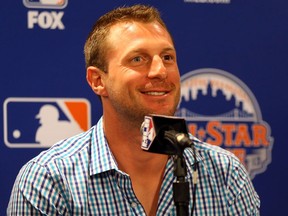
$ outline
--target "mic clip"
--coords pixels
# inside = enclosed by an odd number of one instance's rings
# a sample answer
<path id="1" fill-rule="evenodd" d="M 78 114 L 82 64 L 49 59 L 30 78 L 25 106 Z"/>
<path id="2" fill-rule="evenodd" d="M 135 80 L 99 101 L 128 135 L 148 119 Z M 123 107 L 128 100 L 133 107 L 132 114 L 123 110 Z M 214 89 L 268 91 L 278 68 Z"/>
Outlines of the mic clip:
<path id="1" fill-rule="evenodd" d="M 170 143 L 172 146 L 173 144 L 175 151 L 176 149 L 176 154 L 179 156 L 181 156 L 185 148 L 194 146 L 192 141 L 187 134 L 178 132 L 174 130 L 168 130 L 164 132 L 164 139 Z"/>

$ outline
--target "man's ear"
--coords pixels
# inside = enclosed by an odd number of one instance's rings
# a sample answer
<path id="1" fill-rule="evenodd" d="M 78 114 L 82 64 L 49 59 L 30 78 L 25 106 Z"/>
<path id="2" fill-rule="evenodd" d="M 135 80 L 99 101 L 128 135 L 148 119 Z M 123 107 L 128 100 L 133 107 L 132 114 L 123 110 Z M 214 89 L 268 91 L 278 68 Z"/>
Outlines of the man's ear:
<path id="1" fill-rule="evenodd" d="M 86 71 L 86 79 L 92 89 L 97 95 L 102 96 L 107 96 L 106 87 L 105 89 L 105 84 L 103 81 L 106 74 L 106 73 L 101 70 L 98 68 L 93 66 L 89 66 Z"/>

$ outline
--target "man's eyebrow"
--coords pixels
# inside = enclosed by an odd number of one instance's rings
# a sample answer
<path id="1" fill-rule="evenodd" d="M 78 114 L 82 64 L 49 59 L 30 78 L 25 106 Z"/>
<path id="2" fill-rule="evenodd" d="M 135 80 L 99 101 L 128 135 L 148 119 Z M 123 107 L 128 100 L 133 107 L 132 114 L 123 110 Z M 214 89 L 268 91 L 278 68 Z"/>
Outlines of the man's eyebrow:
<path id="1" fill-rule="evenodd" d="M 163 51 L 171 51 L 175 52 L 176 51 L 174 47 L 166 47 L 168 48 L 164 48 Z"/>
<path id="2" fill-rule="evenodd" d="M 133 49 L 128 52 L 129 54 L 140 53 L 149 51 L 149 50 L 144 48 L 141 48 L 137 49 Z M 167 47 L 163 49 L 162 48 L 161 52 L 167 52 L 169 51 L 176 52 L 175 48 L 173 47 Z"/>

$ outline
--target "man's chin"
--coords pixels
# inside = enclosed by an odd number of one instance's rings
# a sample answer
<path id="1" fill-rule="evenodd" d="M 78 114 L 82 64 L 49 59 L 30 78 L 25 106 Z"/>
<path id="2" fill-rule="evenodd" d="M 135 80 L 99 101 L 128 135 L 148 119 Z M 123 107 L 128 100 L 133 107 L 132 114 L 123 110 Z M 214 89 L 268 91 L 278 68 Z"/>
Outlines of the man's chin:
<path id="1" fill-rule="evenodd" d="M 145 115 L 149 115 L 152 114 L 159 115 L 170 116 L 174 116 L 175 112 L 173 109 L 173 111 L 169 111 L 165 110 L 161 109 L 163 110 L 157 110 L 151 111 Z"/>

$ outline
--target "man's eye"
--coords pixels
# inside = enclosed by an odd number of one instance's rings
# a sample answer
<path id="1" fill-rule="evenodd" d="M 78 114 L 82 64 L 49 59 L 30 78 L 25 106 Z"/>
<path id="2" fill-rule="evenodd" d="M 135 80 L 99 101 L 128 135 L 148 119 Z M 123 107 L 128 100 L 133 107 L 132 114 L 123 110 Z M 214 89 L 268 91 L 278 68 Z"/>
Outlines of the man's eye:
<path id="1" fill-rule="evenodd" d="M 142 59 L 143 61 L 142 57 L 138 56 L 132 59 L 133 62 L 141 62 Z"/>
<path id="2" fill-rule="evenodd" d="M 164 55 L 163 58 L 163 60 L 168 61 L 173 60 L 173 57 L 170 55 Z"/>

